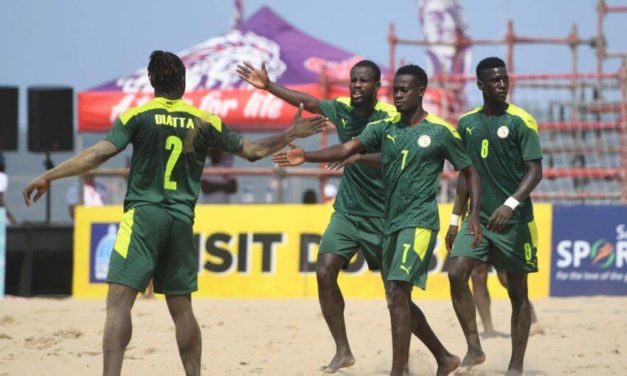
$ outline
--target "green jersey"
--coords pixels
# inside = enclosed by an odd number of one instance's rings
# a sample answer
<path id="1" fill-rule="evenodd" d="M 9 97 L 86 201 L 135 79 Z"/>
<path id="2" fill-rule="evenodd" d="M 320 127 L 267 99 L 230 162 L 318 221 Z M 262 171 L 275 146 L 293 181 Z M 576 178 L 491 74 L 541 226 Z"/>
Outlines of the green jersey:
<path id="1" fill-rule="evenodd" d="M 241 136 L 229 129 L 218 116 L 198 109 L 181 100 L 172 100 L 158 97 L 143 105 L 129 110 L 121 115 L 105 138 L 122 151 L 129 143 L 133 144 L 133 151 L 124 206 L 126 210 L 144 204 L 155 204 L 166 208 L 176 217 L 191 224 L 193 223 L 195 205 L 198 197 L 200 182 L 208 148 L 216 148 L 232 153 L 241 151 L 243 144 Z"/>
<path id="2" fill-rule="evenodd" d="M 385 191 L 386 213 L 385 233 L 390 234 L 404 228 L 415 227 L 428 228 L 435 231 L 439 230 L 439 219 L 436 198 L 445 159 L 449 160 L 457 171 L 472 165 L 470 160 L 463 148 L 460 136 L 452 126 L 437 116 L 430 114 L 421 122 L 413 127 L 409 127 L 401 121 L 400 113 L 393 118 L 369 124 L 358 138 L 369 151 L 380 151 L 382 155 L 383 179 Z"/>
<path id="3" fill-rule="evenodd" d="M 513 105 L 509 104 L 504 115 L 488 117 L 484 112 L 482 107 L 475 108 L 462 116 L 459 121 L 458 130 L 461 135 L 464 146 L 479 174 L 481 181 L 481 189 L 480 218 L 482 223 L 486 224 L 494 211 L 504 203 L 506 199 L 516 191 L 526 173 L 525 162 L 531 160 L 539 160 L 543 158 L 539 141 L 538 127 L 533 117 L 522 109 Z M 531 199 L 527 198 L 513 213 L 508 224 L 527 223 L 533 220 L 533 212 Z"/>
<path id="4" fill-rule="evenodd" d="M 358 163 L 351 165 L 345 166 L 343 174 L 334 204 L 334 209 L 354 215 L 377 217 L 384 217 L 383 185 L 381 169 Z M 355 114 L 350 104 L 350 98 L 342 97 L 334 100 L 319 101 L 319 104 L 322 114 L 330 119 L 336 126 L 340 141 L 344 143 L 360 135 L 368 123 L 392 117 L 396 112 L 395 107 L 385 103 L 377 103 L 373 113 L 367 117 L 361 117 Z"/>

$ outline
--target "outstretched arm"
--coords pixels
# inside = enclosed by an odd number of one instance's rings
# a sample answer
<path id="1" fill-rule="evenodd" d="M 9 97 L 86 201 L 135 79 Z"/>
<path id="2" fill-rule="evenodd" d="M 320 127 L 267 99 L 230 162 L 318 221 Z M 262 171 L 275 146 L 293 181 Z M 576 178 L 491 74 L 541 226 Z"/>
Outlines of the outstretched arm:
<path id="1" fill-rule="evenodd" d="M 320 114 L 319 99 L 305 93 L 289 89 L 270 80 L 264 62 L 259 70 L 248 62 L 244 62 L 236 67 L 240 78 L 258 89 L 265 90 L 277 97 L 289 103 L 294 106 L 298 106 L 301 102 L 307 111 L 314 113 Z"/>
<path id="2" fill-rule="evenodd" d="M 305 152 L 302 148 L 292 144 L 290 144 L 291 150 L 277 153 L 272 156 L 272 161 L 282 167 L 297 166 L 305 162 L 311 162 L 316 163 L 340 161 L 345 159 L 356 153 L 362 152 L 365 148 L 363 143 L 357 139 L 353 139 L 345 143 L 336 145 L 316 151 Z"/>
<path id="3" fill-rule="evenodd" d="M 244 139 L 242 150 L 237 155 L 252 162 L 268 156 L 278 151 L 293 141 L 297 138 L 304 138 L 323 131 L 327 125 L 328 119 L 320 116 L 316 116 L 311 118 L 302 118 L 303 104 L 300 104 L 299 108 L 292 122 L 292 125 L 284 132 L 255 141 Z"/>
<path id="4" fill-rule="evenodd" d="M 63 162 L 57 166 L 47 171 L 37 178 L 28 183 L 23 192 L 24 201 L 28 207 L 31 203 L 31 195 L 33 191 L 37 190 L 32 202 L 36 202 L 47 190 L 50 181 L 72 176 L 80 175 L 100 165 L 118 153 L 120 151 L 112 143 L 106 140 L 102 140 L 93 146 L 84 150 L 77 155 Z"/>
<path id="5" fill-rule="evenodd" d="M 542 169 L 541 160 L 530 160 L 525 162 L 526 172 L 521 182 L 513 195 L 508 198 L 503 205 L 496 209 L 491 216 L 487 225 L 487 228 L 496 232 L 500 232 L 511 216 L 516 207 L 523 201 L 527 199 L 532 192 L 542 179 Z"/>
<path id="6" fill-rule="evenodd" d="M 343 167 L 347 165 L 351 165 L 357 163 L 366 165 L 370 167 L 377 168 L 381 168 L 382 165 L 381 160 L 381 153 L 369 153 L 363 154 L 357 153 L 359 154 L 354 154 L 350 157 L 342 161 L 337 162 L 333 162 L 328 165 L 328 168 L 332 170 L 338 170 Z"/>

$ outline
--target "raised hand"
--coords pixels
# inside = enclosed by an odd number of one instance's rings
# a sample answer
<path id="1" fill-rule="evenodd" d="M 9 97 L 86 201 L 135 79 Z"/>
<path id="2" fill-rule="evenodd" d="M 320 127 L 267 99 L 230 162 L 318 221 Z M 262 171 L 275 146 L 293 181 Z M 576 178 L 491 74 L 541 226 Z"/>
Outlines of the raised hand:
<path id="1" fill-rule="evenodd" d="M 328 124 L 328 119 L 324 117 L 320 116 L 316 116 L 309 118 L 301 118 L 304 106 L 301 102 L 299 107 L 292 121 L 291 126 L 293 129 L 297 138 L 304 138 L 312 135 L 324 131 Z"/>
<path id="2" fill-rule="evenodd" d="M 247 82 L 256 88 L 263 90 L 267 90 L 269 85 L 270 81 L 267 70 L 266 69 L 265 62 L 262 64 L 260 69 L 256 69 L 253 65 L 246 61 L 241 64 L 237 65 L 236 71 L 241 79 Z"/>
<path id="3" fill-rule="evenodd" d="M 290 143 L 289 145 L 291 149 L 288 151 L 284 151 L 275 153 L 272 157 L 272 161 L 282 167 L 297 166 L 305 162 L 305 153 L 303 149 L 294 144 Z"/>
<path id="4" fill-rule="evenodd" d="M 30 206 L 32 202 L 36 202 L 42 195 L 46 193 L 49 187 L 49 182 L 43 178 L 39 177 L 29 182 L 23 191 L 23 197 L 26 205 Z M 31 202 L 31 194 L 36 190 L 37 191 L 34 197 Z"/>

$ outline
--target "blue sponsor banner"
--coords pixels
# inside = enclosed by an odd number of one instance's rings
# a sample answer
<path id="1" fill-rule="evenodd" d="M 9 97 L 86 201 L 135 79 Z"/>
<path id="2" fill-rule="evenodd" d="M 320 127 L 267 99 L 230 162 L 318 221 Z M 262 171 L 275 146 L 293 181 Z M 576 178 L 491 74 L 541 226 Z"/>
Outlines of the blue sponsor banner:
<path id="1" fill-rule="evenodd" d="M 105 283 L 108 270 L 110 256 L 115 242 L 118 225 L 117 223 L 91 223 L 91 229 L 89 278 L 91 283 Z"/>
<path id="2" fill-rule="evenodd" d="M 627 295 L 627 206 L 554 206 L 553 213 L 553 225 L 550 296 L 610 295 Z"/>

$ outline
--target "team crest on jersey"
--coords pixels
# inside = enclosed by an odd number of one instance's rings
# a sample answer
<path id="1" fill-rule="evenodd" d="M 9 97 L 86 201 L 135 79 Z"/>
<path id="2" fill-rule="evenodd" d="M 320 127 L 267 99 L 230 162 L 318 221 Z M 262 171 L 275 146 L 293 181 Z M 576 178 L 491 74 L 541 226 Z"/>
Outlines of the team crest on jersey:
<path id="1" fill-rule="evenodd" d="M 498 137 L 503 139 L 507 138 L 509 134 L 509 130 L 507 126 L 503 125 L 497 129 L 497 133 Z"/>
<path id="2" fill-rule="evenodd" d="M 428 147 L 431 143 L 431 139 L 430 136 L 426 135 L 423 135 L 419 137 L 417 142 L 420 147 L 424 148 Z"/>

